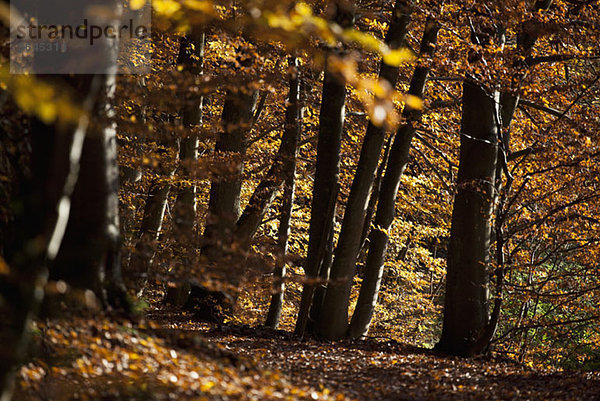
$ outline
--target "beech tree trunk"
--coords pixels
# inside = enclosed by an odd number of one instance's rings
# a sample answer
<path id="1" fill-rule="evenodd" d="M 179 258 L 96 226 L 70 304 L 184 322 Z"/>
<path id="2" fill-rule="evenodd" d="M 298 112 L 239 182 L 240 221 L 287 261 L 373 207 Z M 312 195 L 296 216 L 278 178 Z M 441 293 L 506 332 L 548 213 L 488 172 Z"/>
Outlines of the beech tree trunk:
<path id="1" fill-rule="evenodd" d="M 202 254 L 212 261 L 216 260 L 226 254 L 232 239 L 240 213 L 240 195 L 242 183 L 243 165 L 243 157 L 246 152 L 246 144 L 245 137 L 252 121 L 253 111 L 257 98 L 257 91 L 244 88 L 237 91 L 228 90 L 222 114 L 222 122 L 224 130 L 217 141 L 215 149 L 216 153 L 228 157 L 228 165 L 223 174 L 214 178 L 211 184 L 209 204 L 202 248 Z"/>
<path id="2" fill-rule="evenodd" d="M 298 68 L 298 60 L 294 57 L 289 60 L 290 76 L 290 89 L 286 111 L 286 122 L 280 145 L 272 165 L 253 193 L 248 204 L 236 224 L 234 242 L 247 247 L 258 229 L 265 215 L 282 185 L 294 175 L 296 163 L 296 156 L 301 130 L 302 107 L 300 103 L 300 80 Z"/>
<path id="3" fill-rule="evenodd" d="M 179 237 L 189 244 L 193 240 L 196 214 L 196 184 L 182 186 L 178 191 L 174 207 L 174 228 Z M 200 76 L 203 72 L 205 37 L 204 31 L 196 26 L 188 37 L 182 38 L 178 57 L 177 64 L 194 76 Z M 199 140 L 197 136 L 188 133 L 180 142 L 179 151 L 180 168 L 182 175 L 189 177 L 193 163 L 197 160 Z M 186 102 L 181 114 L 183 128 L 191 128 L 202 124 L 203 96 L 192 93 L 190 98 L 186 98 Z"/>
<path id="4" fill-rule="evenodd" d="M 500 107 L 501 127 L 495 183 L 494 199 L 493 203 L 497 206 L 495 226 L 496 258 L 496 270 L 494 274 L 496 283 L 494 303 L 490 317 L 485 329 L 476 343 L 470 347 L 471 353 L 476 354 L 486 352 L 495 334 L 500 318 L 503 299 L 504 277 L 505 273 L 503 228 L 504 220 L 502 206 L 504 202 L 497 199 L 503 191 L 503 173 L 507 171 L 507 164 L 511 154 L 510 137 L 510 126 L 520 101 L 521 86 L 528 66 L 521 61 L 529 57 L 542 31 L 535 29 L 528 29 L 528 22 L 522 25 L 517 37 L 518 49 L 520 57 L 515 66 L 517 71 L 513 78 L 513 87 L 504 90 L 500 95 Z M 537 0 L 533 7 L 534 11 L 547 10 L 552 4 L 552 0 Z M 506 174 L 508 188 L 504 192 L 508 191 L 512 182 L 510 175 Z"/>
<path id="5" fill-rule="evenodd" d="M 364 250 L 367 243 L 367 240 L 373 220 L 378 202 L 380 192 L 386 165 L 388 161 L 392 142 L 393 140 L 393 136 L 391 136 L 386 143 L 384 154 L 377 170 L 366 211 L 361 236 L 361 242 L 359 254 Z"/>
<path id="6" fill-rule="evenodd" d="M 151 265 L 155 255 L 155 244 L 159 237 L 168 201 L 171 184 L 163 178 L 156 178 L 150 185 L 146 198 L 142 223 L 139 230 L 138 237 L 135 249 L 131 257 L 127 271 L 128 275 L 132 276 L 135 290 L 138 292 L 138 297 L 143 292 L 146 282 L 148 271 Z M 172 178 L 175 171 L 171 170 L 165 178 L 168 179 Z"/>
<path id="7" fill-rule="evenodd" d="M 137 291 L 140 296 L 145 288 L 147 274 L 155 255 L 155 243 L 159 237 L 171 189 L 171 184 L 169 180 L 175 174 L 175 170 L 162 171 L 160 173 L 166 177 L 156 179 L 151 183 L 146 200 L 142 222 L 135 251 L 131 259 L 129 269 L 135 277 Z M 183 240 L 187 246 L 192 239 L 195 219 L 196 202 L 195 197 L 195 185 L 183 186 L 178 192 L 174 208 L 174 217 L 173 222 L 174 230 L 179 240 Z M 189 35 L 180 39 L 180 45 L 177 60 L 177 64 L 194 77 L 201 76 L 203 67 L 204 45 L 204 32 L 197 26 Z M 196 94 L 189 95 L 186 87 L 185 104 L 181 112 L 181 124 L 186 128 L 190 129 L 202 123 L 202 111 L 203 97 Z M 189 167 L 197 158 L 198 138 L 193 135 L 188 135 L 178 141 L 180 168 L 182 175 L 190 175 Z"/>
<path id="8" fill-rule="evenodd" d="M 319 119 L 319 129 L 315 177 L 313 187 L 313 194 L 307 256 L 304 267 L 306 280 L 302 293 L 301 302 L 295 329 L 297 334 L 304 334 L 308 323 L 310 311 L 315 291 L 317 278 L 327 278 L 329 274 L 328 268 L 323 269 L 323 262 L 329 234 L 333 227 L 340 165 L 340 154 L 345 114 L 346 89 L 343 77 L 330 70 L 327 62 L 325 66 L 325 70 Z M 354 3 L 337 1 L 335 5 L 334 21 L 344 28 L 350 28 L 354 23 Z M 328 56 L 333 58 L 333 53 Z M 343 53 L 342 49 L 337 51 Z"/>
<path id="9" fill-rule="evenodd" d="M 480 83 L 471 78 L 466 78 L 463 85 L 463 109 L 462 113 L 460 158 L 453 212 L 451 234 L 448 251 L 446 289 L 442 335 L 440 341 L 436 346 L 439 351 L 460 356 L 469 356 L 481 351 L 474 348 L 485 331 L 489 318 L 489 303 L 488 294 L 489 274 L 488 269 L 491 229 L 490 223 L 494 198 L 494 185 L 496 170 L 500 119 L 499 114 L 499 93 L 489 91 Z"/>
<path id="10" fill-rule="evenodd" d="M 350 338 L 359 338 L 367 334 L 378 297 L 381 280 L 383 274 L 385 257 L 389 240 L 388 233 L 395 216 L 395 207 L 398 189 L 402 175 L 408 163 L 411 145 L 417 124 L 421 117 L 422 111 L 406 105 L 403 112 L 405 122 L 399 127 L 392 144 L 384 177 L 382 183 L 374 224 L 370 234 L 370 242 L 365 269 L 365 274 L 361 286 L 358 300 L 347 335 Z M 426 25 L 421 44 L 421 55 L 425 58 L 433 56 L 440 26 L 432 19 L 427 19 Z M 429 73 L 429 66 L 418 65 L 414 71 L 408 94 L 422 98 Z"/>
<path id="11" fill-rule="evenodd" d="M 78 178 L 83 145 L 89 122 L 87 117 L 82 117 L 78 124 L 65 127 L 49 126 L 36 119 L 31 122 L 31 175 L 21 186 L 21 192 L 15 202 L 19 207 L 15 209 L 14 224 L 8 234 L 4 257 L 10 268 L 10 274 L 0 276 L 0 313 L 3 317 L 0 327 L 0 400 L 7 401 L 11 398 L 15 369 L 24 356 L 29 339 L 30 323 L 38 311 L 47 279 L 49 266 L 55 259 L 64 237 L 64 229 L 69 218 L 71 198 Z M 86 111 L 91 111 L 100 87 L 101 77 L 79 76 L 69 83 L 81 88 L 82 102 Z"/>
<path id="12" fill-rule="evenodd" d="M 109 89 L 109 96 L 114 91 L 116 55 L 98 40 L 97 55 L 104 57 L 109 69 L 105 75 L 46 76 L 33 75 L 59 86 L 68 86 L 76 98 L 71 100 L 80 106 L 85 113 L 75 121 L 46 124 L 33 118 L 30 134 L 32 150 L 31 161 L 31 178 L 21 186 L 22 192 L 16 201 L 15 222 L 6 244 L 5 260 L 10 265 L 10 274 L 0 276 L 0 361 L 0 400 L 7 401 L 11 399 L 15 372 L 25 353 L 29 338 L 30 324 L 40 305 L 50 268 L 54 277 L 79 284 L 89 284 L 99 297 L 112 305 L 129 307 L 120 274 L 117 183 L 116 142 L 114 127 L 99 127 L 90 121 L 90 115 L 110 115 L 110 108 L 102 91 Z M 95 186 L 88 186 L 97 200 L 87 211 L 98 226 L 87 226 L 77 234 L 95 241 L 98 250 L 83 265 L 76 265 L 80 272 L 74 278 L 73 269 L 65 267 L 62 255 L 77 252 L 70 246 L 74 228 L 73 220 L 81 216 L 83 195 L 81 181 L 89 178 L 90 171 L 104 169 L 95 176 Z M 64 10 L 65 14 L 76 13 L 84 14 L 88 6 L 82 3 L 79 8 L 69 4 Z M 100 166 L 92 166 L 93 149 L 98 150 Z M 102 3 L 112 9 L 114 3 L 108 0 Z M 56 5 L 59 14 L 61 5 Z M 107 22 L 92 20 L 97 23 Z"/>
<path id="13" fill-rule="evenodd" d="M 121 276 L 120 254 L 120 238 L 118 214 L 118 171 L 116 145 L 116 132 L 114 124 L 104 127 L 91 123 L 89 132 L 84 141 L 80 166 L 79 177 L 73 193 L 69 220 L 61 247 L 50 273 L 50 279 L 63 280 L 74 287 L 92 289 L 107 304 L 124 307 L 127 300 Z M 113 98 L 116 83 L 115 76 L 108 76 L 102 96 L 96 105 L 96 115 L 107 116 L 111 109 L 110 102 Z"/>
<path id="14" fill-rule="evenodd" d="M 285 286 L 284 281 L 286 270 L 286 258 L 291 219 L 294 202 L 295 184 L 296 162 L 299 141 L 302 130 L 302 117 L 303 113 L 301 101 L 301 83 L 298 68 L 298 61 L 295 57 L 290 59 L 290 90 L 288 98 L 288 105 L 286 111 L 286 128 L 280 149 L 285 154 L 282 161 L 285 179 L 278 236 L 278 245 L 279 251 L 273 275 L 273 292 L 265 325 L 274 328 L 278 327 L 281 314 Z"/>
<path id="15" fill-rule="evenodd" d="M 316 298 L 314 302 L 316 307 L 322 306 L 321 312 L 313 318 L 320 320 L 319 334 L 331 339 L 340 338 L 346 334 L 348 322 L 348 305 L 351 285 L 355 270 L 356 262 L 361 245 L 361 239 L 368 202 L 385 137 L 386 131 L 385 126 L 379 126 L 369 123 L 364 139 L 356 173 L 353 181 L 346 208 L 334 260 L 332 265 L 326 292 L 323 300 Z M 392 48 L 399 48 L 404 42 L 412 11 L 412 1 L 398 0 L 395 5 L 390 26 L 385 41 Z M 399 68 L 390 66 L 382 63 L 380 69 L 380 78 L 386 79 L 394 88 L 397 82 Z"/>

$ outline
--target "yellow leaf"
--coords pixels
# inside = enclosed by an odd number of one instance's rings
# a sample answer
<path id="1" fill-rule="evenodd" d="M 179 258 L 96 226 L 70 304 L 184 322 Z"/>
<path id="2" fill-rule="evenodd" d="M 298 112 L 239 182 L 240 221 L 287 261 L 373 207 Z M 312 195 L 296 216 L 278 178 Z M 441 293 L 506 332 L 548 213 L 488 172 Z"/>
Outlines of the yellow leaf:
<path id="1" fill-rule="evenodd" d="M 212 13 L 214 10 L 212 1 L 202 0 L 203 1 L 197 0 L 186 0 L 184 3 L 186 7 L 193 10 L 200 11 L 206 13 Z"/>
<path id="2" fill-rule="evenodd" d="M 204 392 L 208 391 L 209 390 L 216 385 L 215 384 L 213 381 L 209 381 L 204 383 L 203 383 L 200 388 L 201 391 Z"/>
<path id="3" fill-rule="evenodd" d="M 57 116 L 57 109 L 55 104 L 51 102 L 46 101 L 39 104 L 37 108 L 37 114 L 41 121 L 42 121 L 46 124 L 50 124 L 54 122 Z"/>
<path id="4" fill-rule="evenodd" d="M 130 3 L 130 9 L 133 10 L 138 10 L 142 8 L 146 4 L 146 0 L 130 0 L 129 5 Z"/>
<path id="5" fill-rule="evenodd" d="M 308 4 L 301 2 L 303 3 L 298 3 L 295 8 L 295 11 L 300 15 L 306 17 L 308 17 L 312 15 L 312 11 L 311 7 L 307 5 Z"/>
<path id="6" fill-rule="evenodd" d="M 179 3 L 172 0 L 153 0 L 153 6 L 157 13 L 162 14 L 166 16 L 171 16 L 176 12 L 180 10 L 181 6 Z"/>
<path id="7" fill-rule="evenodd" d="M 406 95 L 405 98 L 405 103 L 406 107 L 419 110 L 423 109 L 424 105 L 422 99 L 416 96 L 410 95 Z"/>
<path id="8" fill-rule="evenodd" d="M 409 62 L 415 59 L 414 55 L 411 50 L 404 48 L 395 50 L 391 50 L 385 54 L 384 53 L 383 59 L 384 63 L 393 66 L 398 66 L 404 63 Z"/>
<path id="9" fill-rule="evenodd" d="M 344 31 L 344 35 L 346 39 L 354 42 L 358 44 L 367 50 L 381 53 L 388 49 L 386 45 L 382 42 L 371 34 L 365 33 L 355 30 L 349 30 Z"/>

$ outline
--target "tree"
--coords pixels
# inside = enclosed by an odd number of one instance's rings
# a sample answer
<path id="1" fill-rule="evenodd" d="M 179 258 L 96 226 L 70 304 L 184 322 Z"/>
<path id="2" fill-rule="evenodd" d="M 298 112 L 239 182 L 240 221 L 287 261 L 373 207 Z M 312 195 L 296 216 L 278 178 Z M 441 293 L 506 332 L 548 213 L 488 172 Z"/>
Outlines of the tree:
<path id="1" fill-rule="evenodd" d="M 349 296 L 357 258 L 360 248 L 367 205 L 383 144 L 385 139 L 386 129 L 385 125 L 377 126 L 372 120 L 368 126 L 363 143 L 356 173 L 354 177 L 335 254 L 335 258 L 331 270 L 330 280 L 324 300 L 315 300 L 315 302 L 323 302 L 322 311 L 314 317 L 320 320 L 319 333 L 329 338 L 340 338 L 346 334 Z M 403 45 L 412 13 L 412 2 L 400 0 L 395 3 L 389 29 L 385 39 L 386 44 L 393 49 L 398 49 Z M 382 62 L 380 69 L 380 78 L 388 82 L 394 88 L 398 78 L 399 68 L 388 65 Z M 322 308 L 317 303 L 316 308 Z"/>
<path id="2" fill-rule="evenodd" d="M 336 201 L 340 159 L 340 149 L 343 131 L 346 94 L 345 83 L 344 79 L 326 64 L 323 82 L 321 105 L 319 117 L 319 136 L 317 148 L 317 156 L 311 213 L 308 250 L 305 266 L 306 281 L 302 294 L 302 298 L 295 329 L 297 333 L 303 334 L 306 329 L 312 304 L 316 289 L 314 281 L 318 278 L 322 280 L 327 280 L 329 275 L 329 267 L 324 264 L 325 251 L 332 239 L 332 232 Z M 335 9 L 333 20 L 343 28 L 352 27 L 354 20 L 354 5 L 339 1 L 334 4 Z M 318 297 L 314 304 L 319 303 Z M 332 57 L 332 52 L 327 56 Z M 342 48 L 337 51 L 342 52 Z"/>
<path id="3" fill-rule="evenodd" d="M 54 280 L 63 280 L 75 287 L 92 289 L 106 304 L 127 308 L 128 300 L 122 280 L 120 260 L 120 238 L 118 204 L 118 172 L 116 148 L 116 131 L 113 124 L 102 125 L 93 121 L 84 140 L 77 183 L 73 191 L 69 219 L 60 248 L 50 272 L 50 278 Z M 100 118 L 105 118 L 111 109 L 111 102 L 116 83 L 115 76 L 108 75 L 95 102 L 93 112 Z M 91 81 L 103 79 L 94 77 Z"/>
<path id="4" fill-rule="evenodd" d="M 129 266 L 130 274 L 137 275 L 143 280 L 135 284 L 140 295 L 146 287 L 144 282 L 155 255 L 154 244 L 158 239 L 161 230 L 171 188 L 171 180 L 176 172 L 171 163 L 164 163 L 160 171 L 160 176 L 154 179 L 150 185 L 146 199 L 141 227 L 138 232 L 137 244 Z M 177 193 L 174 210 L 174 225 L 179 237 L 188 245 L 193 238 L 196 204 L 196 195 L 195 185 L 184 185 Z M 177 60 L 177 65 L 184 71 L 195 79 L 201 74 L 204 54 L 204 32 L 196 28 L 189 36 L 181 37 Z M 194 93 L 191 99 L 187 99 L 181 112 L 181 123 L 185 130 L 190 130 L 202 123 L 202 110 L 203 96 Z M 189 133 L 184 137 L 177 141 L 181 173 L 189 175 L 189 164 L 194 162 L 197 158 L 198 137 Z M 162 140 L 160 145 L 168 147 L 169 141 Z"/>
<path id="5" fill-rule="evenodd" d="M 246 150 L 245 136 L 251 123 L 258 92 L 250 88 L 246 87 L 238 90 L 228 89 L 222 114 L 222 123 L 224 130 L 220 135 L 215 147 L 215 152 L 223 156 L 230 156 L 231 160 L 226 163 L 230 165 L 227 173 L 220 177 L 215 177 L 211 184 L 210 195 L 207 218 L 202 249 L 203 253 L 210 258 L 215 254 L 219 254 L 219 249 L 225 249 L 230 242 L 235 229 L 235 225 L 240 215 L 240 194 L 242 182 L 243 162 L 242 158 Z"/>
<path id="6" fill-rule="evenodd" d="M 10 275 L 2 277 L 0 287 L 3 303 L 2 313 L 6 320 L 2 332 L 1 351 L 3 362 L 0 371 L 1 399 L 7 400 L 11 398 L 14 369 L 23 357 L 28 342 L 29 326 L 40 305 L 48 275 L 55 280 L 62 280 L 75 287 L 91 289 L 106 307 L 110 305 L 126 309 L 130 307 L 121 276 L 118 212 L 118 168 L 116 160 L 116 138 L 113 123 L 105 123 L 105 117 L 111 114 L 111 99 L 115 86 L 116 56 L 105 39 L 99 42 L 97 56 L 101 57 L 107 68 L 105 74 L 56 77 L 52 78 L 39 74 L 31 81 L 29 91 L 38 88 L 55 94 L 57 99 L 66 95 L 70 101 L 63 104 L 62 117 L 39 113 L 31 121 L 31 175 L 18 199 L 20 206 L 16 211 L 14 229 L 6 247 L 6 259 L 10 266 Z M 80 4 L 76 7 L 70 4 L 61 6 L 66 15 L 84 15 L 88 5 Z M 39 70 L 44 59 L 43 55 L 34 60 L 34 72 Z M 15 78 L 15 91 L 22 90 L 23 81 Z M 112 1 L 106 1 L 101 4 L 107 7 L 114 5 Z M 96 121 L 92 116 L 102 117 Z"/>
<path id="7" fill-rule="evenodd" d="M 195 26 L 189 36 L 182 38 L 180 51 L 178 57 L 177 64 L 197 78 L 203 73 L 205 37 L 204 31 L 199 26 Z M 174 208 L 175 220 L 174 218 L 175 227 L 188 242 L 192 241 L 196 215 L 196 185 L 184 185 L 179 189 Z M 192 165 L 198 159 L 198 139 L 196 135 L 189 134 L 182 138 L 179 147 L 179 157 L 181 164 L 181 169 L 184 175 L 189 175 Z M 195 93 L 188 99 L 181 112 L 182 125 L 187 129 L 202 125 L 202 116 L 203 96 Z"/>
<path id="8" fill-rule="evenodd" d="M 481 77 L 466 77 L 463 87 L 460 158 L 457 187 L 453 210 L 451 235 L 449 243 L 443 330 L 437 349 L 450 354 L 468 356 L 481 353 L 489 342 L 498 320 L 500 296 L 498 296 L 493 319 L 490 320 L 489 291 L 489 262 L 491 239 L 491 221 L 498 188 L 497 183 L 502 181 L 495 175 L 502 174 L 501 163 L 506 163 L 507 151 L 510 147 L 509 137 L 502 137 L 502 123 L 507 129 L 518 104 L 518 97 L 513 93 L 505 93 L 501 98 L 500 93 L 482 83 Z M 503 27 L 493 26 L 492 30 L 474 26 L 471 21 L 471 37 L 475 45 L 484 46 L 495 42 L 491 35 L 504 35 Z M 539 35 L 539 31 L 522 29 L 517 40 L 518 50 L 523 57 L 529 55 Z M 543 10 L 550 6 L 553 1 L 536 1 L 534 11 Z M 484 56 L 471 53 L 470 63 L 485 62 Z M 499 144 L 504 144 L 499 153 Z M 498 272 L 500 279 L 503 272 Z M 500 289 L 503 282 L 499 281 Z"/>
<path id="9" fill-rule="evenodd" d="M 294 200 L 296 165 L 299 138 L 302 130 L 302 125 L 301 82 L 298 59 L 292 56 L 289 60 L 290 71 L 289 76 L 289 92 L 286 111 L 286 126 L 281 148 L 285 142 L 288 149 L 284 162 L 284 177 L 285 177 L 278 233 L 278 256 L 273 274 L 273 291 L 265 325 L 273 328 L 277 328 L 281 314 L 285 284 L 283 280 L 286 273 L 286 257 L 288 246 L 288 240 Z"/>
<path id="10" fill-rule="evenodd" d="M 406 122 L 401 125 L 397 131 L 391 148 L 386 170 L 383 180 L 373 228 L 370 235 L 370 242 L 365 269 L 365 276 L 361 285 L 358 302 L 347 335 L 351 338 L 358 338 L 367 334 L 377 300 L 384 267 L 384 263 L 389 237 L 388 233 L 395 216 L 395 205 L 401 177 L 408 163 L 408 158 L 414 133 L 422 112 L 408 104 L 404 107 L 403 116 Z M 435 50 L 439 26 L 433 19 L 429 18 L 426 22 L 420 49 L 422 58 L 432 57 Z M 408 93 L 413 96 L 423 98 L 429 72 L 429 66 L 421 65 L 415 68 Z"/>

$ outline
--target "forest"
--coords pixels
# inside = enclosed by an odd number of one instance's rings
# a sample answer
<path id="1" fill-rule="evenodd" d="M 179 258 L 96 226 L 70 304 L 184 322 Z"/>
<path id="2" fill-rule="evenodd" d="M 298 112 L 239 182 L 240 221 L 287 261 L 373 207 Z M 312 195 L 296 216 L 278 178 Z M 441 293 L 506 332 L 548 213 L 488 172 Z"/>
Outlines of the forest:
<path id="1" fill-rule="evenodd" d="M 591 0 L 193 0 L 3 0 L 0 11 L 0 400 L 447 400 L 600 400 L 600 2 Z"/>

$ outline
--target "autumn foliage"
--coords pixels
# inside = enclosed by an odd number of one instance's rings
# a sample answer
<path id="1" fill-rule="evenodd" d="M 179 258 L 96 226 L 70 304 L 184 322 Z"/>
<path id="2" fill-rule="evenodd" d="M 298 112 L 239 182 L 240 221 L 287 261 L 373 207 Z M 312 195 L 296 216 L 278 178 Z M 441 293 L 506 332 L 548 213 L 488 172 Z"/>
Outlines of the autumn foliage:
<path id="1" fill-rule="evenodd" d="M 49 262 L 50 280 L 44 285 L 47 301 L 28 310 L 39 312 L 33 325 L 31 346 L 17 375 L 16 396 L 33 399 L 168 399 L 170 393 L 181 399 L 395 399 L 434 398 L 594 399 L 600 365 L 600 170 L 600 28 L 600 5 L 585 0 L 420 1 L 152 0 L 152 55 L 147 75 L 118 75 L 106 116 L 87 109 L 76 86 L 43 76 L 10 74 L 4 44 L 0 68 L 3 117 L 0 128 L 0 245 L 5 249 L 0 260 L 0 316 L 13 316 L 9 288 L 27 277 L 15 271 L 16 226 L 27 205 L 22 194 L 35 170 L 35 127 L 53 127 L 56 134 L 90 116 L 92 128 L 115 125 L 119 174 L 119 280 L 105 287 L 79 286 Z M 481 312 L 484 323 L 465 344 L 452 344 L 448 320 L 454 305 L 470 305 L 470 295 L 455 303 L 471 282 L 480 290 L 479 308 L 458 311 L 464 322 Z M 373 276 L 378 279 L 366 335 L 354 326 L 353 312 Z M 274 293 L 284 291 L 279 313 L 264 326 Z M 365 174 L 362 199 L 358 180 L 369 159 L 372 172 Z M 145 7 L 147 1 L 125 1 L 130 9 Z M 470 360 L 441 356 L 430 350 L 446 354 L 478 357 Z M 391 26 L 398 29 L 399 42 L 387 36 Z M 394 205 L 387 228 L 384 207 Z M 374 261 L 381 250 L 381 270 L 373 270 Z M 466 267 L 470 262 L 481 274 L 475 278 Z M 569 384 L 579 392 L 559 393 Z"/>

